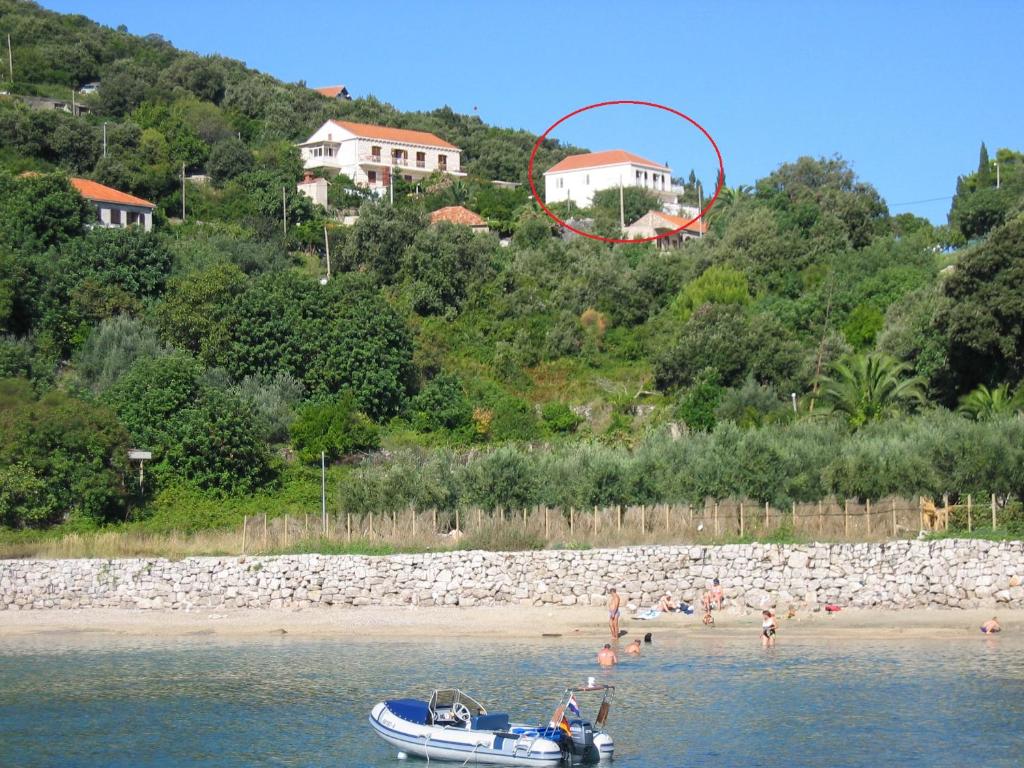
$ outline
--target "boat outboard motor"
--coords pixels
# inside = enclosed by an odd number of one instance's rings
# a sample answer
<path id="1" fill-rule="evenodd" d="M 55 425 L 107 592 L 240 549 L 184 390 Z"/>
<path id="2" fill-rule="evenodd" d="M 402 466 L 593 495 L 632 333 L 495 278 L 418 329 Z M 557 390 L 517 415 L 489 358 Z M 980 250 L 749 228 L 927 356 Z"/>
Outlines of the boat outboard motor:
<path id="1" fill-rule="evenodd" d="M 570 722 L 570 745 L 571 753 L 585 762 L 598 761 L 600 757 L 600 753 L 594 742 L 593 728 L 590 722 L 583 720 L 575 719 Z"/>

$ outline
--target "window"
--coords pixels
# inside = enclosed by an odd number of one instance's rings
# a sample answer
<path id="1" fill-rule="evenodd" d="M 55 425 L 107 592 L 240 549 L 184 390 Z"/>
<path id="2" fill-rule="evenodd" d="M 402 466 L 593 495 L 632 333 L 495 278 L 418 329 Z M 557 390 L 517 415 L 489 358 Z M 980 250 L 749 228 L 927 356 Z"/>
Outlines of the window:
<path id="1" fill-rule="evenodd" d="M 110 211 L 110 224 L 120 226 L 122 222 L 121 211 L 118 209 L 111 208 Z"/>
<path id="2" fill-rule="evenodd" d="M 367 180 L 370 185 L 376 184 L 377 180 L 377 175 L 376 171 L 367 171 Z"/>
<path id="3" fill-rule="evenodd" d="M 585 184 L 588 185 L 590 184 L 590 177 L 588 173 L 585 178 Z"/>
<path id="4" fill-rule="evenodd" d="M 438 154 L 438 167 L 442 170 L 446 170 L 447 164 L 447 156 L 443 154 Z"/>
<path id="5" fill-rule="evenodd" d="M 410 175 L 404 175 L 403 177 L 405 181 L 409 182 L 413 181 L 413 177 Z"/>
<path id="6" fill-rule="evenodd" d="M 381 146 L 371 146 L 371 158 L 375 161 L 379 162 L 381 157 Z"/>
<path id="7" fill-rule="evenodd" d="M 140 213 L 129 211 L 127 214 L 127 225 L 136 225 L 140 223 L 141 215 Z"/>
<path id="8" fill-rule="evenodd" d="M 332 157 L 333 157 L 334 152 L 333 148 L 329 147 L 325 150 L 327 156 Z"/>
<path id="9" fill-rule="evenodd" d="M 425 167 L 426 163 L 426 157 L 425 152 L 416 152 L 416 166 L 420 168 Z"/>
<path id="10" fill-rule="evenodd" d="M 560 177 L 557 181 L 557 188 L 562 189 L 560 188 L 564 188 L 564 179 Z"/>

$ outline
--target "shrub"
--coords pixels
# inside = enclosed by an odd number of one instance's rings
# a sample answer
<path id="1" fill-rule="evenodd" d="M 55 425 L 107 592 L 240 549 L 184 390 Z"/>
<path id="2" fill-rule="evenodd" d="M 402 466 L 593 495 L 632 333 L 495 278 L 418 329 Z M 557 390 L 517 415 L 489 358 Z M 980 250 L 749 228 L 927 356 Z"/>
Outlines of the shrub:
<path id="1" fill-rule="evenodd" d="M 377 428 L 370 419 L 358 411 L 355 399 L 351 393 L 344 393 L 333 398 L 309 403 L 300 409 L 290 429 L 292 441 L 302 462 L 313 462 L 319 460 L 322 452 L 331 461 L 354 451 L 373 449 L 379 447 L 379 436 Z"/>
<path id="2" fill-rule="evenodd" d="M 542 418 L 545 425 L 552 432 L 564 434 L 574 432 L 582 420 L 568 405 L 557 401 L 545 403 L 542 409 Z"/>

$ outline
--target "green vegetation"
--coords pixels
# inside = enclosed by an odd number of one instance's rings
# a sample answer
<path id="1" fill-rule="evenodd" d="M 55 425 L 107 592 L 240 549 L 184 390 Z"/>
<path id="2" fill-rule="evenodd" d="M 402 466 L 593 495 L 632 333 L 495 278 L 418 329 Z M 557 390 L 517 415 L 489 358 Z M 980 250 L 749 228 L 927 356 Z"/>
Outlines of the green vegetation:
<path id="1" fill-rule="evenodd" d="M 701 502 L 706 498 L 747 498 L 782 506 L 829 496 L 875 498 L 890 494 L 1014 496 L 1024 493 L 1021 386 L 1024 375 L 1024 154 L 1000 148 L 998 185 L 985 147 L 976 172 L 958 179 L 948 227 L 888 212 L 884 200 L 840 158 L 797 158 L 750 187 L 724 188 L 706 236 L 677 250 L 561 239 L 522 188 L 494 187 L 492 180 L 523 182 L 534 137 L 441 109 L 406 114 L 372 97 L 341 103 L 248 69 L 240 62 L 179 52 L 158 37 L 139 38 L 13 0 L 0 0 L 0 28 L 11 31 L 20 78 L 0 101 L 0 484 L 0 525 L 27 537 L 116 527 L 145 534 L 236 526 L 249 514 L 318 512 L 320 453 L 329 458 L 330 509 L 335 513 L 422 509 L 453 510 Z M 303 169 L 294 145 L 331 117 L 431 131 L 462 148 L 467 178 L 396 184 L 394 205 L 336 178 L 325 210 L 293 191 Z M 79 174 L 155 201 L 155 231 L 89 229 L 95 214 L 66 180 Z M 86 117 L 30 110 L 16 95 L 48 93 L 98 79 L 103 82 Z M 448 224 L 428 226 L 431 210 L 464 204 L 488 220 L 491 235 Z M 590 211 L 598 232 L 618 232 L 619 194 L 598 194 Z M 657 205 L 646 193 L 631 189 L 622 196 L 630 220 Z M 210 176 L 209 185 L 186 184 L 186 221 L 181 221 L 181 168 Z M 127 448 L 153 451 L 141 490 Z M 546 141 L 537 165 L 545 168 L 576 149 Z M 536 546 L 539 538 L 525 533 L 507 545 Z M 342 225 L 341 212 L 359 213 L 353 225 Z M 102 156 L 101 123 L 107 123 L 107 154 Z"/>

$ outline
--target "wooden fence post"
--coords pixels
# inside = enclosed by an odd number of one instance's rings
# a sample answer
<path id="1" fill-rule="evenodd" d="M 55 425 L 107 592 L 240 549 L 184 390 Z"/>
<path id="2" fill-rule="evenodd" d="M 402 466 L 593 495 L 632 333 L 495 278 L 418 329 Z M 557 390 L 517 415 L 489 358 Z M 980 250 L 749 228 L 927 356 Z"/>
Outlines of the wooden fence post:
<path id="1" fill-rule="evenodd" d="M 823 530 L 823 509 L 822 502 L 820 499 L 818 502 L 818 530 L 819 538 L 822 534 Z"/>
<path id="2" fill-rule="evenodd" d="M 412 515 L 412 533 L 414 538 L 416 537 L 417 519 L 417 511 L 414 506 L 410 506 L 410 511 Z"/>
<path id="3" fill-rule="evenodd" d="M 717 499 L 714 504 L 714 529 L 716 539 L 719 535 L 719 509 Z"/>
<path id="4" fill-rule="evenodd" d="M 894 497 L 891 501 L 892 529 L 892 534 L 895 539 L 897 536 L 897 522 L 896 505 L 896 501 Z"/>
<path id="5" fill-rule="evenodd" d="M 268 518 L 267 513 L 264 513 L 263 520 L 263 541 L 262 545 L 265 550 L 268 542 Z"/>
<path id="6" fill-rule="evenodd" d="M 570 507 L 570 535 L 574 537 L 574 507 Z"/>
<path id="7" fill-rule="evenodd" d="M 997 527 L 996 497 L 994 493 L 991 496 L 991 510 L 992 528 L 994 531 Z"/>
<path id="8" fill-rule="evenodd" d="M 304 516 L 304 538 L 308 540 L 309 536 L 309 516 L 307 512 Z"/>
<path id="9" fill-rule="evenodd" d="M 351 513 L 346 513 L 346 541 L 350 544 L 352 539 L 351 522 Z"/>
<path id="10" fill-rule="evenodd" d="M 796 529 L 796 503 L 795 501 L 791 503 L 791 527 L 795 535 Z"/>
<path id="11" fill-rule="evenodd" d="M 549 511 L 546 505 L 544 507 L 544 514 L 545 536 L 545 542 L 549 539 L 550 535 L 549 526 Z"/>
<path id="12" fill-rule="evenodd" d="M 948 533 L 949 525 L 949 505 L 948 494 L 943 494 L 943 521 L 944 531 Z"/>
<path id="13" fill-rule="evenodd" d="M 478 529 L 482 527 L 482 508 L 477 507 L 477 527 Z M 503 520 L 503 514 L 502 517 Z"/>
<path id="14" fill-rule="evenodd" d="M 743 503 L 741 500 L 739 503 L 739 536 L 742 538 L 744 535 L 744 510 Z"/>
<path id="15" fill-rule="evenodd" d="M 456 507 L 455 512 L 455 524 L 456 522 L 455 528 L 458 532 L 460 529 L 460 514 L 459 509 L 460 508 Z"/>
<path id="16" fill-rule="evenodd" d="M 967 526 L 969 534 L 972 530 L 972 498 L 971 494 L 968 494 L 967 499 Z"/>
<path id="17" fill-rule="evenodd" d="M 770 530 L 770 510 L 769 503 L 767 500 L 765 503 L 765 528 L 766 532 Z"/>
<path id="18" fill-rule="evenodd" d="M 871 533 L 871 503 L 869 498 L 866 502 L 866 513 L 865 515 L 867 536 L 870 537 Z"/>
<path id="19" fill-rule="evenodd" d="M 598 508 L 595 504 L 594 509 L 594 534 L 596 535 L 598 531 Z"/>
<path id="20" fill-rule="evenodd" d="M 286 548 L 289 543 L 289 518 L 287 514 L 284 517 L 284 544 Z"/>
<path id="21" fill-rule="evenodd" d="M 641 532 L 646 534 L 646 510 L 645 505 L 641 505 Z"/>
<path id="22" fill-rule="evenodd" d="M 373 513 L 372 510 L 369 514 L 369 536 L 372 540 L 374 534 L 373 529 Z"/>
<path id="23" fill-rule="evenodd" d="M 243 524 L 242 539 L 241 550 L 243 556 L 245 554 L 246 544 L 247 520 L 248 515 L 244 515 Z"/>
<path id="24" fill-rule="evenodd" d="M 616 505 L 615 508 L 616 512 L 617 528 L 617 532 L 621 532 L 622 514 L 622 510 L 621 505 Z"/>
<path id="25" fill-rule="evenodd" d="M 437 510 L 435 506 L 432 510 L 432 522 L 433 534 L 436 535 L 437 533 Z"/>
<path id="26" fill-rule="evenodd" d="M 844 537 L 848 539 L 849 537 L 849 500 L 844 498 Z"/>

